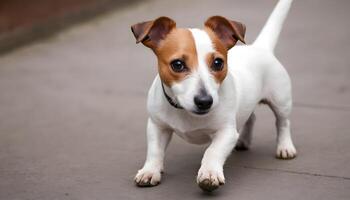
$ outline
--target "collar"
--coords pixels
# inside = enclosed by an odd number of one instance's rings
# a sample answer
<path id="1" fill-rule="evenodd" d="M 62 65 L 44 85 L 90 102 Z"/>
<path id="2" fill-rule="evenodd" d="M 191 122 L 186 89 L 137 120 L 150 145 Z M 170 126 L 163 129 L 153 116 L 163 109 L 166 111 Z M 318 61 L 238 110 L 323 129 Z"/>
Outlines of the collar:
<path id="1" fill-rule="evenodd" d="M 163 82 L 161 82 L 162 88 L 165 98 L 166 98 L 170 105 L 178 109 L 183 109 L 183 107 L 179 104 L 174 101 L 166 92 L 164 87 Z"/>

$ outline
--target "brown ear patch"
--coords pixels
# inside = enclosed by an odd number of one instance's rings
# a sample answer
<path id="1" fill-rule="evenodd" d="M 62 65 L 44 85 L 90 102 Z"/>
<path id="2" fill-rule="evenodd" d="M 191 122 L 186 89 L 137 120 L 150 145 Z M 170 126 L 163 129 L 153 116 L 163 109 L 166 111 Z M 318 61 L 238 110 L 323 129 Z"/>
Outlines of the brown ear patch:
<path id="1" fill-rule="evenodd" d="M 153 50 L 159 45 L 160 41 L 165 39 L 166 35 L 170 33 L 176 26 L 176 22 L 171 19 L 167 17 L 160 17 L 152 21 L 148 21 L 135 24 L 131 26 L 131 30 L 133 33 L 136 39 L 137 43 L 141 42 L 146 46 L 153 49 Z"/>
<path id="2" fill-rule="evenodd" d="M 229 20 L 221 16 L 213 16 L 209 18 L 205 21 L 205 26 L 212 30 L 226 47 L 228 49 L 232 48 L 237 42 L 239 40 L 244 43 L 245 43 L 244 39 L 246 28 L 244 24 L 235 21 Z"/>
<path id="3" fill-rule="evenodd" d="M 190 30 L 186 29 L 175 28 L 169 33 L 165 39 L 161 41 L 159 45 L 155 50 L 158 60 L 158 69 L 161 80 L 168 86 L 171 86 L 173 83 L 178 82 L 184 79 L 192 72 L 193 72 L 198 65 L 198 58 L 196 50 L 195 43 L 194 39 Z M 176 59 L 179 59 L 186 63 L 187 71 L 179 73 L 175 72 L 171 69 L 170 62 Z"/>

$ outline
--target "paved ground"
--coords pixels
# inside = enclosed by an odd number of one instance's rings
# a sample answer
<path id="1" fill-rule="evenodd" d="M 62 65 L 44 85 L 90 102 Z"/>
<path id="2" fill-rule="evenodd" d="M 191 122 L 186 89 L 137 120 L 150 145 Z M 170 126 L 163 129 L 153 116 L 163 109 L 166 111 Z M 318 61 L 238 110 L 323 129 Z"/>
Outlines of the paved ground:
<path id="1" fill-rule="evenodd" d="M 191 145 L 174 136 L 167 155 L 165 176 L 161 185 L 155 188 L 136 188 L 131 179 L 144 160 L 145 154 L 146 93 L 156 72 L 155 59 L 151 52 L 140 45 L 136 46 L 129 28 L 129 24 L 167 14 L 177 20 L 179 26 L 200 26 L 207 17 L 213 14 L 219 14 L 245 22 L 248 28 L 247 42 L 253 41 L 276 1 L 272 0 L 258 1 L 213 1 L 193 0 L 161 1 L 151 0 L 130 6 L 116 12 L 70 29 L 51 38 L 0 57 L 0 200 L 32 199 L 78 199 L 245 199 L 350 199 L 350 135 L 348 126 L 350 121 L 350 95 L 349 40 L 350 30 L 348 26 L 350 2 L 345 0 L 330 1 L 326 0 L 315 0 L 295 1 L 277 48 L 277 55 L 285 65 L 293 80 L 295 107 L 292 117 L 293 136 L 299 153 L 297 160 L 283 161 L 274 159 L 275 143 L 275 133 L 272 113 L 263 107 L 258 109 L 258 117 L 252 149 L 244 153 L 233 152 L 225 167 L 227 184 L 211 195 L 203 194 L 195 183 L 195 177 L 204 147 Z"/>

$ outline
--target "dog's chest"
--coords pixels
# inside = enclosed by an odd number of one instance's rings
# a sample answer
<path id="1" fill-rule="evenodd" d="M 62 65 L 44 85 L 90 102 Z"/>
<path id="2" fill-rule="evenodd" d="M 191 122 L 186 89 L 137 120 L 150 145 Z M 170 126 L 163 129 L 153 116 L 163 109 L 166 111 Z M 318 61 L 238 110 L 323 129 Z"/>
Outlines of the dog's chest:
<path id="1" fill-rule="evenodd" d="M 178 112 L 172 113 L 166 113 L 160 114 L 162 119 L 163 123 L 167 124 L 174 132 L 176 134 L 187 142 L 195 144 L 202 144 L 210 142 L 211 138 L 211 135 L 215 134 L 218 128 L 219 124 L 214 122 L 218 120 L 214 116 L 206 118 L 199 118 L 199 119 L 188 116 L 188 114 L 181 114 L 181 110 L 179 114 Z"/>
<path id="2" fill-rule="evenodd" d="M 210 142 L 211 138 L 210 135 L 214 134 L 215 132 L 214 130 L 206 129 L 201 129 L 185 132 L 183 132 L 179 130 L 174 129 L 175 134 L 176 134 L 183 139 L 190 143 L 195 144 L 204 144 Z"/>

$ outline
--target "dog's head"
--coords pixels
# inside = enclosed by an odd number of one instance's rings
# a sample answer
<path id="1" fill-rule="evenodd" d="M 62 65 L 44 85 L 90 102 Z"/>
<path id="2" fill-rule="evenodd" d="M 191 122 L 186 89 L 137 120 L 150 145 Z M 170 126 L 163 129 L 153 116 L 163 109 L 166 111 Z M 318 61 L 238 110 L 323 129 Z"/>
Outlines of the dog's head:
<path id="1" fill-rule="evenodd" d="M 158 60 L 158 69 L 161 80 L 165 85 L 169 87 L 178 102 L 185 110 L 198 115 L 203 115 L 207 113 L 219 103 L 219 89 L 227 74 L 227 53 L 229 49 L 235 45 L 238 40 L 244 43 L 245 26 L 238 22 L 229 20 L 220 16 L 213 16 L 206 20 L 204 29 L 190 29 L 176 28 L 176 23 L 171 19 L 167 17 L 161 17 L 154 20 L 135 24 L 131 28 L 137 42 L 141 42 L 146 46 L 152 49 L 156 55 Z"/>

